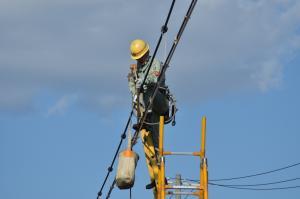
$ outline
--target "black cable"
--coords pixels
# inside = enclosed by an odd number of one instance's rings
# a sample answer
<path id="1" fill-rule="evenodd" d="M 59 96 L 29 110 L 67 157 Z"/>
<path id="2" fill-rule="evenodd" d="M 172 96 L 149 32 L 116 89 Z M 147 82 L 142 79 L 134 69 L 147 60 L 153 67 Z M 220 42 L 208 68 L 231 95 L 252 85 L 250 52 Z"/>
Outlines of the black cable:
<path id="1" fill-rule="evenodd" d="M 162 40 L 163 36 L 167 31 L 168 29 L 167 25 L 169 21 L 169 19 L 173 10 L 174 4 L 175 4 L 175 0 L 173 0 L 170 8 L 165 22 L 161 29 L 161 34 L 158 41 L 155 49 L 150 61 L 150 63 L 143 80 L 141 85 L 140 88 L 137 89 L 137 93 L 138 113 L 138 121 L 140 118 L 140 110 L 139 108 L 140 104 L 139 99 L 140 101 L 140 94 L 142 91 L 150 70 L 152 66 L 154 59 L 156 56 L 157 52 Z"/>
<path id="2" fill-rule="evenodd" d="M 257 186 L 264 186 L 268 185 L 279 184 L 293 181 L 300 180 L 300 178 L 294 178 L 290 179 L 278 181 L 266 183 L 254 184 L 226 184 L 226 186 L 242 187 L 246 187 Z"/>
<path id="3" fill-rule="evenodd" d="M 145 75 L 145 76 L 141 85 L 140 89 L 142 89 L 148 76 L 150 70 L 155 57 L 156 57 L 157 52 L 161 42 L 164 34 L 167 32 L 168 28 L 167 26 L 172 12 L 173 10 L 174 5 L 176 0 L 173 0 L 170 8 L 165 22 L 161 29 L 161 34 L 158 41 L 155 49 L 150 61 L 150 63 Z"/>
<path id="4" fill-rule="evenodd" d="M 300 178 L 294 178 L 285 180 L 278 181 L 265 183 L 253 184 L 221 184 L 225 186 L 240 187 L 244 187 L 259 186 L 264 186 L 268 185 L 279 184 L 293 181 L 300 180 Z M 193 182 L 198 182 L 199 184 L 199 180 L 187 179 L 182 179 L 185 180 Z M 214 184 L 213 182 L 212 184 Z"/>
<path id="5" fill-rule="evenodd" d="M 184 199 L 188 199 L 190 196 L 191 195 L 186 195 Z M 190 190 L 191 194 L 193 191 L 194 190 Z"/>
<path id="6" fill-rule="evenodd" d="M 102 194 L 103 189 L 111 172 L 113 171 L 113 166 L 115 162 L 117 156 L 119 152 L 119 151 L 124 139 L 126 138 L 126 133 L 130 122 L 133 114 L 133 109 L 132 109 L 130 114 L 125 128 L 122 134 L 121 135 L 121 139 L 118 146 L 113 158 L 113 159 L 109 167 L 108 166 L 108 171 L 106 176 L 103 182 L 99 192 L 98 193 L 97 199 L 99 199 Z"/>
<path id="7" fill-rule="evenodd" d="M 157 52 L 162 40 L 163 36 L 167 31 L 168 29 L 167 25 L 169 21 L 169 19 L 171 15 L 175 2 L 175 0 L 173 0 L 167 16 L 167 18 L 164 24 L 161 29 L 161 34 L 158 41 L 154 52 L 151 58 L 150 63 L 143 80 L 141 85 L 140 88 L 137 89 L 137 109 L 138 123 L 140 120 L 140 94 L 142 91 L 150 70 L 155 57 L 156 57 Z"/>
<path id="8" fill-rule="evenodd" d="M 118 154 L 123 141 L 126 137 L 126 133 L 128 128 L 128 126 L 133 114 L 133 108 L 132 110 L 129 117 L 124 131 L 122 135 L 121 134 L 121 139 L 118 146 L 115 154 L 111 164 L 108 168 L 108 172 L 98 193 L 97 199 L 102 195 L 102 192 L 104 187 L 111 172 L 112 172 L 114 163 Z M 167 16 L 167 18 L 161 30 L 161 35 L 158 42 L 153 55 L 150 63 L 151 63 L 144 78 L 141 88 L 145 82 L 149 72 L 152 64 L 157 52 L 161 42 L 163 36 L 167 31 L 167 25 L 169 21 L 171 15 L 175 2 L 175 0 L 173 0 Z"/>
<path id="9" fill-rule="evenodd" d="M 155 97 L 158 91 L 158 89 L 163 79 L 163 75 L 164 75 L 169 64 L 177 46 L 184 30 L 190 17 L 197 2 L 197 0 L 192 0 L 192 1 L 186 14 L 179 30 L 167 57 L 162 68 L 159 76 L 154 88 L 155 88 L 148 102 L 142 118 L 139 121 L 139 129 L 135 132 L 133 137 L 132 140 L 132 147 L 134 146 L 138 137 L 138 133 L 139 133 L 143 125 L 142 125 L 146 119 L 148 112 L 152 105 L 154 97 Z"/>
<path id="10" fill-rule="evenodd" d="M 240 179 L 254 177 L 267 174 L 272 173 L 283 170 L 287 169 L 300 165 L 300 161 L 299 163 L 297 163 L 290 165 L 277 169 L 265 172 L 249 175 L 237 177 L 227 178 L 217 179 L 213 179 L 209 180 L 209 182 L 220 181 L 226 181 Z"/>
<path id="11" fill-rule="evenodd" d="M 106 197 L 106 199 L 109 199 L 113 189 L 114 189 L 116 183 L 116 179 L 115 178 L 111 185 L 108 193 Z"/>
<path id="12" fill-rule="evenodd" d="M 162 72 L 158 78 L 158 82 L 156 83 L 156 87 L 148 103 L 147 108 L 140 123 L 141 124 L 142 124 L 145 119 L 147 115 L 147 113 L 152 104 L 153 95 L 155 97 L 156 94 L 162 78 L 162 74 L 164 74 L 169 63 L 174 53 L 178 43 L 184 30 L 192 12 L 197 2 L 197 0 L 192 0 L 190 6 L 182 24 L 175 40 L 166 60 L 162 68 Z M 133 110 L 132 110 L 125 129 L 123 134 L 122 134 L 120 142 L 118 146 L 112 162 L 109 168 L 108 167 L 108 172 L 98 194 L 98 195 L 97 199 L 102 195 L 102 192 L 110 173 L 112 172 L 114 163 L 116 158 L 118 154 L 123 141 L 126 137 L 126 132 L 133 113 Z M 165 23 L 161 30 L 161 36 L 159 40 L 158 44 L 152 57 L 151 61 L 152 62 L 157 52 L 159 45 L 160 45 L 163 34 L 167 31 L 167 25 L 172 11 L 174 6 L 175 0 L 173 0 Z M 136 143 L 137 135 L 140 130 L 136 131 L 132 139 L 132 146 Z M 150 66 L 148 69 L 143 81 L 142 86 L 146 80 L 148 74 L 151 66 L 150 62 Z M 112 185 L 109 194 L 109 196 L 113 188 L 113 186 Z M 142 125 L 139 125 L 141 129 Z"/>
<path id="13" fill-rule="evenodd" d="M 234 189 L 248 190 L 259 191 L 264 191 L 279 190 L 293 189 L 300 188 L 300 185 L 298 186 L 299 185 L 295 186 L 281 187 L 265 188 L 251 188 L 243 187 L 229 186 L 221 184 L 211 183 L 207 183 L 214 186 L 224 187 Z"/>

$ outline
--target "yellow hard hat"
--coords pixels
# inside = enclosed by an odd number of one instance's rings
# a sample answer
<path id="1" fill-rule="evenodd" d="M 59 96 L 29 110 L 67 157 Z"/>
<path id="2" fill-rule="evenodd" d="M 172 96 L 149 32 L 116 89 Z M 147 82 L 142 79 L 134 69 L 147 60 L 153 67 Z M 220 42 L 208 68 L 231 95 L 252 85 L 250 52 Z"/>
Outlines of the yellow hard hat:
<path id="1" fill-rule="evenodd" d="M 149 47 L 148 43 L 143 40 L 139 39 L 137 39 L 132 41 L 130 46 L 131 56 L 132 59 L 137 60 L 144 56 L 149 50 Z"/>

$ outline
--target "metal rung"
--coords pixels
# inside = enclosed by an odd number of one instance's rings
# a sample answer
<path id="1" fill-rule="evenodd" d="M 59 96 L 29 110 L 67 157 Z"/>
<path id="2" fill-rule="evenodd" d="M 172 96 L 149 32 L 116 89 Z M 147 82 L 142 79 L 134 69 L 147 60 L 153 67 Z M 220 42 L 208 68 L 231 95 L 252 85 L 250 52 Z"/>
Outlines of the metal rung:
<path id="1" fill-rule="evenodd" d="M 170 195 L 197 195 L 200 193 L 196 192 L 176 192 L 178 191 L 175 192 L 171 191 L 167 191 L 167 194 Z"/>
<path id="2" fill-rule="evenodd" d="M 165 151 L 164 150 L 163 155 L 178 155 L 193 156 L 201 156 L 204 154 L 200 152 L 175 152 Z"/>
<path id="3" fill-rule="evenodd" d="M 202 188 L 200 186 L 196 186 L 184 185 L 166 185 L 165 188 L 168 189 L 196 189 L 200 190 Z"/>

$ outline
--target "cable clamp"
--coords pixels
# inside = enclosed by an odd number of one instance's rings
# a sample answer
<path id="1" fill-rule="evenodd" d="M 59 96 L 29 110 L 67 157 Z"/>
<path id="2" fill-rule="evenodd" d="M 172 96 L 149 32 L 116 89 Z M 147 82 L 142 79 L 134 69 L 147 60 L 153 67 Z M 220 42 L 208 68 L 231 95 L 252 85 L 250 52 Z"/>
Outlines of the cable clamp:
<path id="1" fill-rule="evenodd" d="M 165 25 L 164 24 L 161 28 L 161 32 L 164 33 L 166 33 L 168 31 L 168 27 Z"/>
<path id="2" fill-rule="evenodd" d="M 110 166 L 109 168 L 108 166 L 108 172 L 112 172 L 113 170 L 114 169 Z"/>

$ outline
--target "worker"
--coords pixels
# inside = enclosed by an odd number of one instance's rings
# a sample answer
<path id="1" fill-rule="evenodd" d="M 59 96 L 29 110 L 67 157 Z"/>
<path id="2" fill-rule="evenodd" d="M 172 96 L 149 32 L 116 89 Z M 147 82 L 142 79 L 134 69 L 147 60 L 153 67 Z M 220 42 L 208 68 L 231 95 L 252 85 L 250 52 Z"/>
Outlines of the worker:
<path id="1" fill-rule="evenodd" d="M 153 93 L 156 84 L 160 75 L 163 64 L 161 62 L 154 58 L 152 65 L 150 66 L 151 59 L 149 45 L 148 43 L 141 39 L 137 39 L 132 41 L 130 46 L 131 56 L 132 59 L 137 61 L 137 63 L 130 66 L 130 71 L 128 75 L 129 88 L 131 92 L 132 96 L 133 105 L 137 115 L 142 116 L 145 114 L 145 110 L 150 98 Z M 141 136 L 144 142 L 144 149 L 148 166 L 151 182 L 150 184 L 146 185 L 147 190 L 155 187 L 158 166 L 156 165 L 157 161 L 159 139 L 159 120 L 160 116 L 165 116 L 167 119 L 169 115 L 169 101 L 167 96 L 168 90 L 167 86 L 165 84 L 165 77 L 163 73 L 161 84 L 160 82 L 158 91 L 153 101 L 152 107 L 148 111 L 145 123 L 141 127 L 140 124 L 133 125 L 134 130 L 142 129 Z M 142 88 L 141 87 L 149 67 L 150 67 L 150 70 Z"/>

